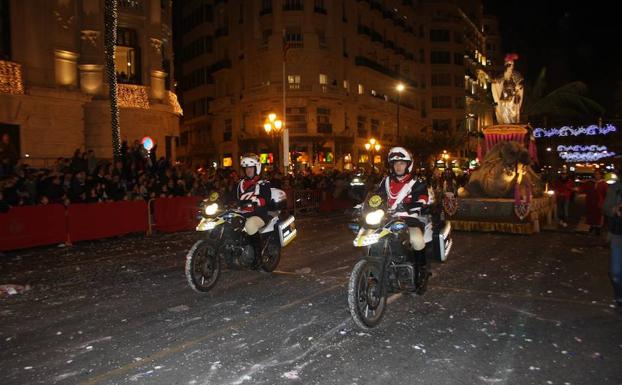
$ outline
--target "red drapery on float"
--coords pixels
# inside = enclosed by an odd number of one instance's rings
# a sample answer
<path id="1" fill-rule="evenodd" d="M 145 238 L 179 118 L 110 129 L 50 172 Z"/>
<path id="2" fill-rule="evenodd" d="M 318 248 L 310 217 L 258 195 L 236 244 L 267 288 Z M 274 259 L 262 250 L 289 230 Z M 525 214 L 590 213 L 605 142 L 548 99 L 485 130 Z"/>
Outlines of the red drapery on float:
<path id="1" fill-rule="evenodd" d="M 502 141 L 513 141 L 518 142 L 525 146 L 526 144 L 525 139 L 529 131 L 528 131 L 527 126 L 517 125 L 497 125 L 483 129 L 485 140 L 484 148 L 478 147 L 478 157 L 481 161 L 487 152 L 491 150 L 493 146 Z M 529 143 L 527 147 L 531 158 L 534 162 L 538 162 L 537 155 L 537 151 L 534 139 L 529 137 Z"/>
<path id="2" fill-rule="evenodd" d="M 68 208 L 68 228 L 69 238 L 71 242 L 103 238 L 122 235 L 134 232 L 146 232 L 148 227 L 147 207 L 147 203 L 143 201 L 121 201 L 117 202 L 108 202 L 93 204 L 71 204 Z"/>
<path id="3" fill-rule="evenodd" d="M 65 207 L 59 204 L 28 206 L 11 208 L 7 213 L 0 213 L 0 251 L 5 251 L 36 246 L 63 243 L 66 241 L 67 231 L 67 224 L 66 220 Z"/>
<path id="4" fill-rule="evenodd" d="M 190 197 L 158 198 L 154 200 L 155 230 L 166 232 L 172 232 L 188 230 L 194 230 L 199 221 L 197 218 L 199 202 L 204 198 L 194 196 Z"/>

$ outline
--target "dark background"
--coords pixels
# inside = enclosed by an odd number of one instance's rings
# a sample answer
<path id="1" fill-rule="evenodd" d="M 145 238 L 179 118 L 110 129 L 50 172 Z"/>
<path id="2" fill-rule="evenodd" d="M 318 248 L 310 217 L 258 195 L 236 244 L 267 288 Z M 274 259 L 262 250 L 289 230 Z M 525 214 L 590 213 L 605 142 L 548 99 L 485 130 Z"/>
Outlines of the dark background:
<path id="1" fill-rule="evenodd" d="M 618 2 L 592 1 L 567 2 L 553 1 L 484 0 L 485 13 L 492 14 L 498 17 L 505 52 L 517 52 L 520 57 L 516 64 L 519 71 L 524 74 L 528 84 L 534 82 L 543 66 L 547 69 L 547 87 L 549 91 L 569 82 L 580 80 L 589 86 L 589 95 L 606 109 L 605 118 L 622 118 L 622 59 L 621 30 L 622 20 L 614 8 Z"/>

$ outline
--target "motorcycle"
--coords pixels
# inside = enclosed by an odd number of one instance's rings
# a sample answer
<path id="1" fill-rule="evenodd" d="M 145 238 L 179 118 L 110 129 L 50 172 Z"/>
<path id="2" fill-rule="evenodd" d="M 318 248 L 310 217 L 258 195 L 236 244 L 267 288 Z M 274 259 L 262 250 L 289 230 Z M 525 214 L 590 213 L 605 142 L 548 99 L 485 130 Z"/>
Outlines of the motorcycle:
<path id="1" fill-rule="evenodd" d="M 279 189 L 271 188 L 271 198 L 267 208 L 272 220 L 259 230 L 261 255 L 256 255 L 254 248 L 250 241 L 249 237 L 244 230 L 246 219 L 243 212 L 237 208 L 224 208 L 217 192 L 212 192 L 209 197 L 201 202 L 199 211 L 200 221 L 195 230 L 205 233 L 205 237 L 194 244 L 187 254 L 185 266 L 185 274 L 190 287 L 197 292 L 206 292 L 213 288 L 220 275 L 222 261 L 230 269 L 248 269 L 259 268 L 264 271 L 271 272 L 276 269 L 280 261 L 282 249 L 294 240 L 297 234 L 294 216 L 286 214 L 287 200 L 285 192 Z"/>
<path id="2" fill-rule="evenodd" d="M 362 330 L 369 330 L 379 324 L 385 312 L 388 293 L 403 292 L 424 292 L 420 289 L 427 281 L 427 272 L 419 275 L 409 257 L 412 252 L 408 227 L 405 221 L 395 214 L 403 211 L 399 204 L 395 211 L 388 210 L 388 204 L 380 195 L 370 194 L 356 209 L 356 221 L 349 224 L 350 229 L 357 235 L 353 242 L 355 247 L 363 248 L 363 255 L 353 268 L 348 285 L 348 304 L 353 320 Z M 409 216 L 420 221 L 424 228 L 425 252 L 428 261 L 445 262 L 452 246 L 451 224 L 432 212 L 432 206 L 424 205 L 415 209 L 415 213 Z M 417 282 L 420 278 L 425 282 Z"/>

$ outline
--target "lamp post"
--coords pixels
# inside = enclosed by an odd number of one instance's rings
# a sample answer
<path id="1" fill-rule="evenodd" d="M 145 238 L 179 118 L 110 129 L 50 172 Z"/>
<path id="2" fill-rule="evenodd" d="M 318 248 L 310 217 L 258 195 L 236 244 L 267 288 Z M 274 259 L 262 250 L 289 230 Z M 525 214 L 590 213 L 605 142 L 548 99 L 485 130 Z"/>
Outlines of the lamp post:
<path id="1" fill-rule="evenodd" d="M 268 135 L 272 136 L 272 144 L 274 157 L 273 160 L 273 168 L 276 164 L 278 168 L 278 158 L 279 150 L 275 144 L 275 138 L 280 135 L 283 125 L 282 121 L 279 119 L 275 113 L 270 113 L 267 118 L 264 124 L 264 129 Z"/>
<path id="2" fill-rule="evenodd" d="M 371 138 L 368 142 L 364 144 L 364 146 L 368 153 L 368 156 L 370 156 L 370 159 L 371 169 L 373 173 L 374 165 L 374 159 L 375 155 L 381 148 L 381 147 L 380 143 L 373 138 Z"/>
<path id="3" fill-rule="evenodd" d="M 403 83 L 398 83 L 396 87 L 397 93 L 398 91 L 397 104 L 397 140 L 399 143 L 400 131 L 400 105 L 401 95 L 402 91 L 404 91 L 405 87 Z"/>

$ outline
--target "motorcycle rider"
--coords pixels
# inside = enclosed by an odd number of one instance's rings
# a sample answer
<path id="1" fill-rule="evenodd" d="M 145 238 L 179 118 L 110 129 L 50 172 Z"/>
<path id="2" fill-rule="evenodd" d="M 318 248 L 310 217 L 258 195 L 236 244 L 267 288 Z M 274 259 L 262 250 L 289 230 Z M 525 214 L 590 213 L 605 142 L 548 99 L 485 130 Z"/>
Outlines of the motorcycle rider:
<path id="1" fill-rule="evenodd" d="M 265 180 L 261 179 L 261 170 L 262 166 L 257 155 L 251 154 L 241 158 L 242 177 L 236 189 L 236 194 L 238 205 L 244 213 L 246 220 L 244 230 L 249 236 L 255 255 L 255 268 L 259 267 L 261 259 L 261 241 L 259 231 L 270 219 L 268 212 L 267 205 L 271 198 L 271 192 L 269 182 Z"/>
<path id="2" fill-rule="evenodd" d="M 412 175 L 413 161 L 410 153 L 404 147 L 392 147 L 388 153 L 388 165 L 389 173 L 383 179 L 378 187 L 377 193 L 383 197 L 388 203 L 389 208 L 394 211 L 394 216 L 400 217 L 409 226 L 410 243 L 413 250 L 411 261 L 415 269 L 415 280 L 416 286 L 415 291 L 419 294 L 424 294 L 429 276 L 425 251 L 424 229 L 425 225 L 413 215 L 417 209 L 429 203 L 428 189 L 424 180 Z"/>

